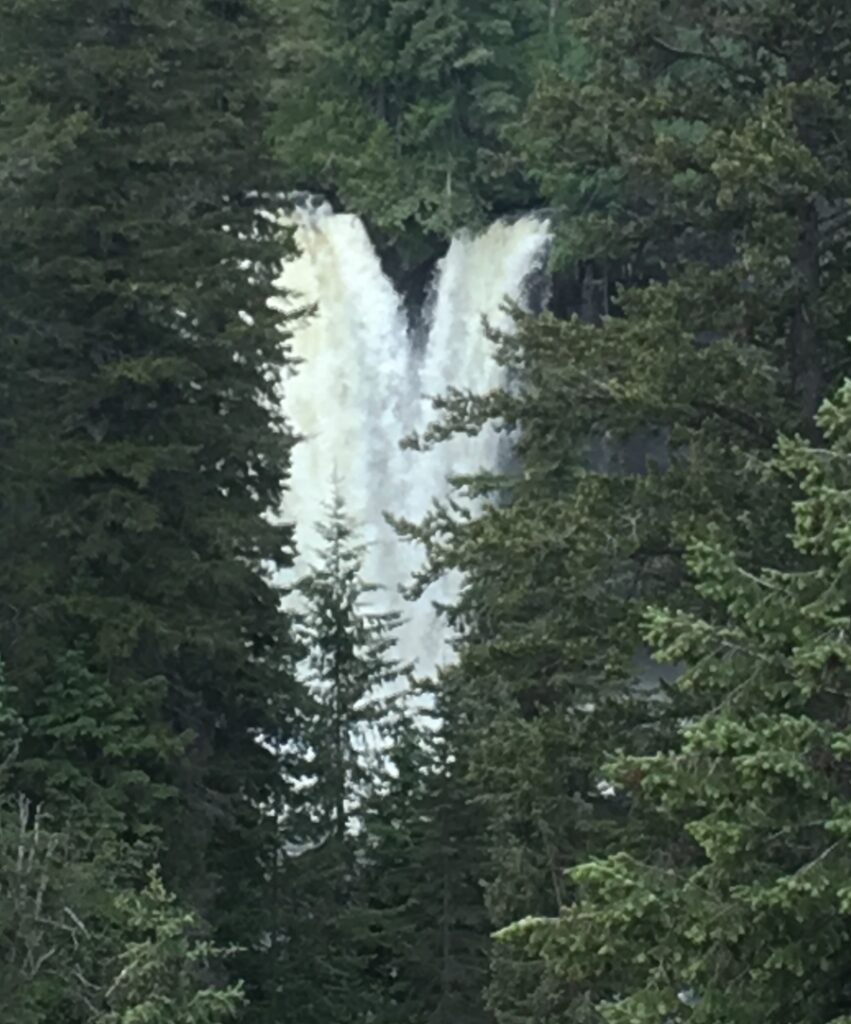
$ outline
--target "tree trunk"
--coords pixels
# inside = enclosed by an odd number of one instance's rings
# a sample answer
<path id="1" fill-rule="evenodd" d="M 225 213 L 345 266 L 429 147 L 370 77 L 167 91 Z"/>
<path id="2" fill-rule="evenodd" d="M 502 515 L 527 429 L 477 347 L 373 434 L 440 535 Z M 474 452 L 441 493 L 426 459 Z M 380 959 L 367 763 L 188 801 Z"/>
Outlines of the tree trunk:
<path id="1" fill-rule="evenodd" d="M 819 223 L 815 202 L 810 201 L 801 204 L 800 213 L 801 228 L 798 243 L 793 254 L 794 302 L 790 332 L 791 363 L 794 376 L 793 384 L 799 401 L 805 432 L 816 435 L 814 418 L 823 397 L 824 375 L 818 335 L 818 326 L 816 313 L 819 295 Z"/>

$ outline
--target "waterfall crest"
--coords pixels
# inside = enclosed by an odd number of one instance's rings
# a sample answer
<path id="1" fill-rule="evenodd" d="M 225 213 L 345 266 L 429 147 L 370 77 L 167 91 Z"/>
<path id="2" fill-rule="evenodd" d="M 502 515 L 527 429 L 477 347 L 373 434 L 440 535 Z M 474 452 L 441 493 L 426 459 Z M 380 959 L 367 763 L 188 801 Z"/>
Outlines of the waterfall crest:
<path id="1" fill-rule="evenodd" d="M 335 213 L 326 206 L 301 209 L 295 215 L 299 256 L 286 264 L 280 283 L 286 295 L 275 303 L 287 310 L 315 303 L 316 315 L 295 325 L 291 348 L 301 365 L 282 387 L 283 408 L 296 431 L 306 439 L 295 448 L 285 515 L 294 522 L 298 552 L 295 575 L 305 572 L 321 543 L 316 527 L 336 486 L 367 545 L 364 578 L 383 587 L 382 606 L 401 611 L 405 620 L 399 636 L 399 657 L 414 664 L 418 674 L 428 674 L 449 655 L 447 630 L 433 610 L 433 601 L 451 602 L 462 581 L 445 577 L 414 604 L 403 601 L 398 591 L 422 562 L 420 553 L 397 537 L 384 518 L 384 512 L 418 521 L 435 500 L 448 496 L 448 476 L 498 466 L 498 436 L 489 428 L 476 437 L 454 438 L 425 453 L 400 450 L 402 437 L 425 428 L 434 416 L 430 398 L 452 386 L 482 392 L 499 386 L 503 377 L 483 328 L 483 316 L 495 327 L 508 328 L 509 319 L 501 307 L 507 298 L 523 305 L 530 275 L 542 266 L 550 236 L 547 222 L 534 216 L 498 223 L 479 235 L 463 233 L 454 239 L 436 271 L 424 344 L 415 344 L 402 301 L 384 272 L 362 222 L 355 215 Z"/>

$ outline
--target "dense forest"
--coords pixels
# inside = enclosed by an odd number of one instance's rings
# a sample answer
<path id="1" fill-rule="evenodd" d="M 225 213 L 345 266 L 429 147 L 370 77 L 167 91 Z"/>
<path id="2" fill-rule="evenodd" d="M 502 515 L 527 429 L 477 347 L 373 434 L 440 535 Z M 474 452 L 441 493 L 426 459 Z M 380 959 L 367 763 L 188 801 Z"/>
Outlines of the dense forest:
<path id="1" fill-rule="evenodd" d="M 766 1024 L 851 1024 L 851 44 L 851 6 L 833 0 L 0 0 L 0 1024 Z M 425 302 L 435 266 L 455 234 L 534 212 L 551 224 L 542 300 L 488 333 L 505 385 L 433 395 L 432 424 L 406 444 L 422 451 L 494 428 L 511 458 L 451 480 L 452 496 L 415 521 L 386 508 L 397 532 L 426 559 L 407 587 L 411 601 L 450 572 L 464 578 L 455 600 L 440 607 L 454 654 L 434 671 L 406 663 L 395 642 L 402 622 L 364 571 L 364 529 L 337 493 L 326 494 L 321 553 L 295 580 L 292 455 L 304 441 L 281 407 L 280 389 L 301 371 L 290 342 L 310 308 L 283 313 L 269 300 L 299 245 L 283 214 L 307 193 L 363 220 L 388 276 L 413 308 Z"/>

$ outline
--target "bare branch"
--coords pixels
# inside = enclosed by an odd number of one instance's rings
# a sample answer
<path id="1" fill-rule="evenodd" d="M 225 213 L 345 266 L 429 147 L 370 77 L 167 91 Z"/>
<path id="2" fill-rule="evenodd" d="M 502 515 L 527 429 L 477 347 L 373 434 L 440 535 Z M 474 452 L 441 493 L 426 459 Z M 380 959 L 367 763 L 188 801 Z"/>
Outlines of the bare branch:
<path id="1" fill-rule="evenodd" d="M 704 61 L 723 68 L 731 77 L 743 78 L 755 83 L 754 77 L 738 67 L 732 64 L 713 48 L 712 52 L 708 52 L 676 46 L 656 36 L 650 36 L 651 42 L 659 48 L 673 56 L 683 59 L 690 59 Z"/>

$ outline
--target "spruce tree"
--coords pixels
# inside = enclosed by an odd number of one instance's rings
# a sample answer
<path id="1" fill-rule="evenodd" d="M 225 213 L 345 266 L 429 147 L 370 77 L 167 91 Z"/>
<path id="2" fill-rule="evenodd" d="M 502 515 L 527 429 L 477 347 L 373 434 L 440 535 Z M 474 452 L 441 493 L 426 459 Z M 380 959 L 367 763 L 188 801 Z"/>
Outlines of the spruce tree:
<path id="1" fill-rule="evenodd" d="M 360 940 L 368 954 L 366 978 L 372 993 L 372 1015 L 377 1024 L 449 1024 L 457 1020 L 478 1024 L 491 1020 L 483 1004 L 488 972 L 489 929 L 482 883 L 485 817 L 472 801 L 471 788 L 447 738 L 448 724 L 438 728 L 422 707 L 417 713 L 403 716 L 392 729 L 385 778 L 366 805 L 364 816 L 364 902 Z"/>
<path id="2" fill-rule="evenodd" d="M 310 0 L 294 4 L 284 15 L 280 49 L 280 98 L 276 105 L 276 127 L 282 166 L 289 180 L 299 187 L 328 194 L 346 209 L 364 217 L 404 271 L 435 255 L 448 234 L 462 227 L 477 227 L 497 210 L 512 210 L 535 203 L 535 193 L 506 143 L 508 126 L 516 119 L 529 89 L 538 52 L 545 46 L 546 0 L 385 0 L 367 5 L 351 0 Z"/>
<path id="3" fill-rule="evenodd" d="M 317 561 L 294 588 L 300 599 L 297 635 L 305 654 L 299 672 L 308 690 L 303 740 L 307 747 L 302 779 L 287 814 L 281 951 L 278 1004 L 286 1020 L 321 1023 L 369 1020 L 370 995 L 366 977 L 366 954 L 358 937 L 361 929 L 360 909 L 363 899 L 363 820 L 365 803 L 383 772 L 381 760 L 405 668 L 393 656 L 398 613 L 381 610 L 377 587 L 362 579 L 363 547 L 337 493 L 319 530 L 325 547 L 312 555 Z"/>
<path id="4" fill-rule="evenodd" d="M 306 651 L 303 676 L 314 698 L 314 711 L 308 733 L 314 756 L 314 779 L 310 800 L 320 829 L 342 843 L 348 833 L 351 815 L 357 814 L 363 793 L 375 771 L 382 743 L 381 728 L 386 725 L 404 670 L 393 655 L 399 613 L 372 608 L 379 588 L 361 578 L 365 547 L 359 543 L 339 492 L 329 508 L 327 521 L 318 528 L 325 545 L 316 566 L 301 579 L 296 588 L 305 606 L 298 625 L 298 636 Z"/>
<path id="5" fill-rule="evenodd" d="M 101 821 L 85 804 L 69 798 L 56 808 L 36 804 L 14 788 L 16 762 L 27 728 L 14 709 L 14 695 L 5 684 L 0 664 L 0 1020 L 24 1024 L 93 1024 L 105 986 L 104 966 L 120 941 L 115 925 L 114 900 L 133 877 L 139 853 L 122 846 L 111 831 L 109 818 Z"/>
<path id="6" fill-rule="evenodd" d="M 844 373 L 851 316 L 845 272 L 849 147 L 843 112 L 850 81 L 845 49 L 820 42 L 849 35 L 849 16 L 834 4 L 705 4 L 616 1 L 564 8 L 573 44 L 562 68 L 548 71 L 539 82 L 519 145 L 554 214 L 556 268 L 585 265 L 592 292 L 568 318 L 519 316 L 513 335 L 495 339 L 511 386 L 485 397 L 450 392 L 438 405 L 442 416 L 423 443 L 492 422 L 513 438 L 513 472 L 457 481 L 458 489 L 488 499 L 480 515 L 458 511 L 463 503 L 440 507 L 410 532 L 431 551 L 431 576 L 452 568 L 464 571 L 469 583 L 450 616 L 459 631 L 459 661 L 440 684 L 465 729 L 463 743 L 480 800 L 489 813 L 489 901 L 498 927 L 530 914 L 553 914 L 572 897 L 564 868 L 612 850 L 663 856 L 676 837 L 652 808 L 634 808 L 625 790 L 611 797 L 601 752 L 619 746 L 640 754 L 668 748 L 680 717 L 700 713 L 698 697 L 668 687 L 678 667 L 649 665 L 639 626 L 648 604 L 672 601 L 698 611 L 707 600 L 687 576 L 685 549 L 712 528 L 750 566 L 797 558 L 782 545 L 793 485 L 765 469 L 778 431 L 818 433 L 813 413 L 826 388 Z M 541 961 L 504 945 L 491 999 L 504 1021 L 582 1019 L 588 997 L 583 987 L 552 984 Z"/>
<path id="7" fill-rule="evenodd" d="M 3 168 L 0 333 L 4 388 L 0 424 L 0 640 L 20 714 L 33 725 L 23 740 L 14 784 L 36 802 L 57 793 L 98 791 L 125 837 L 160 836 L 167 878 L 185 900 L 209 913 L 228 941 L 261 942 L 268 822 L 260 808 L 280 782 L 265 740 L 280 730 L 292 685 L 284 671 L 288 626 L 266 568 L 289 561 L 290 532 L 266 516 L 280 505 L 290 442 L 275 401 L 276 367 L 285 360 L 285 342 L 267 305 L 282 248 L 259 213 L 269 168 L 263 130 L 268 87 L 262 5 L 251 0 L 140 0 L 26 0 L 0 9 L 0 164 Z"/>
<path id="8" fill-rule="evenodd" d="M 141 891 L 121 897 L 116 901 L 123 941 L 114 964 L 114 975 L 105 987 L 103 1011 L 97 1014 L 91 1024 L 176 1024 L 221 1024 L 236 1017 L 244 998 L 240 983 L 225 986 L 209 983 L 216 966 L 231 951 L 217 947 L 202 937 L 199 922 L 193 914 L 180 909 L 156 872 L 152 872 L 147 885 Z"/>
<path id="9" fill-rule="evenodd" d="M 775 469 L 801 482 L 788 561 L 802 560 L 799 570 L 771 567 L 751 571 L 719 540 L 694 544 L 688 562 L 709 610 L 704 616 L 679 607 L 649 613 L 646 632 L 662 659 L 678 658 L 687 666 L 678 686 L 699 698 L 706 711 L 683 724 L 675 748 L 646 757 L 619 757 L 609 768 L 611 780 L 651 807 L 678 835 L 660 857 L 640 859 L 621 853 L 576 867 L 571 874 L 578 896 L 558 920 L 515 926 L 511 932 L 544 955 L 563 984 L 582 984 L 595 993 L 599 1019 L 616 1024 L 679 1022 L 741 1024 L 837 1024 L 851 1020 L 851 989 L 847 967 L 851 815 L 848 674 L 851 664 L 848 512 L 851 507 L 851 385 L 845 382 L 834 401 L 825 403 L 816 422 L 829 441 L 815 446 L 799 438 L 782 440 Z"/>

